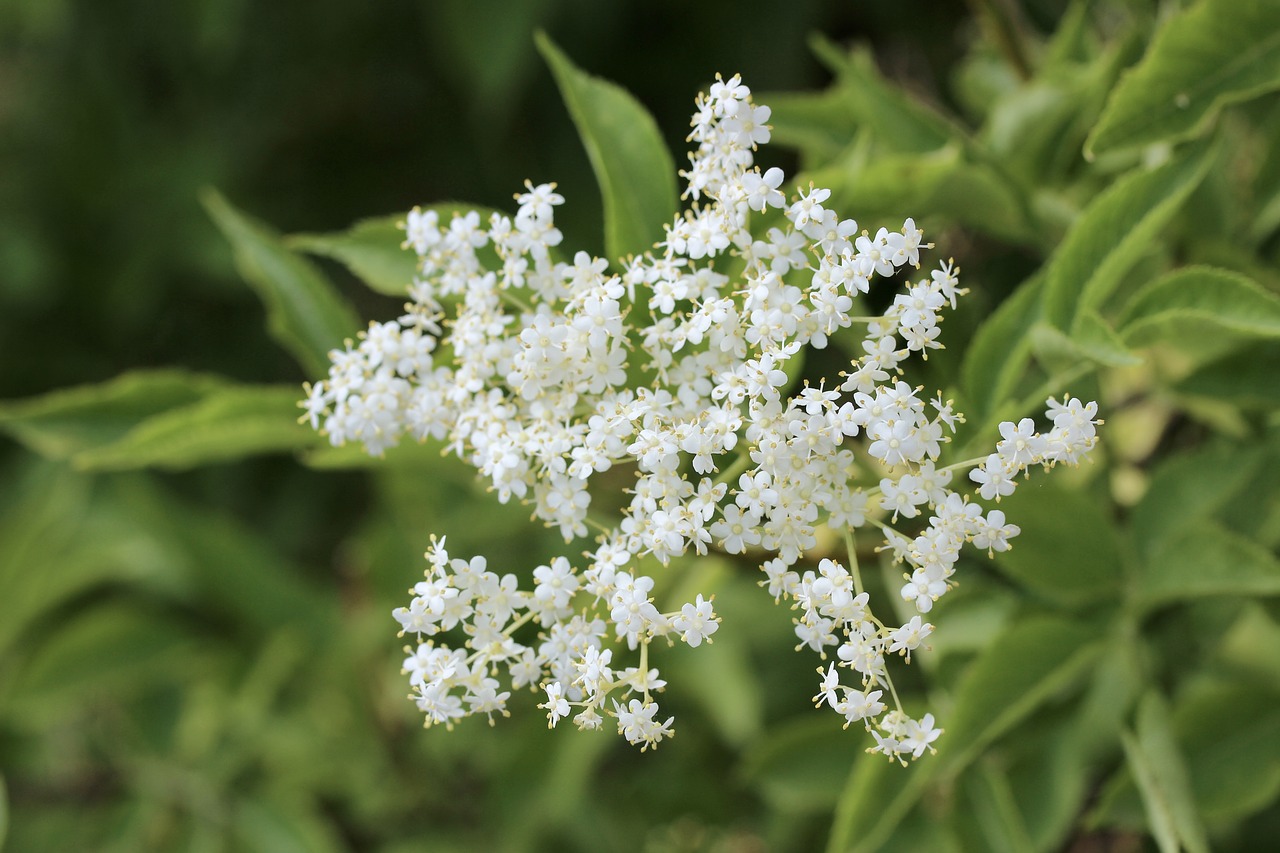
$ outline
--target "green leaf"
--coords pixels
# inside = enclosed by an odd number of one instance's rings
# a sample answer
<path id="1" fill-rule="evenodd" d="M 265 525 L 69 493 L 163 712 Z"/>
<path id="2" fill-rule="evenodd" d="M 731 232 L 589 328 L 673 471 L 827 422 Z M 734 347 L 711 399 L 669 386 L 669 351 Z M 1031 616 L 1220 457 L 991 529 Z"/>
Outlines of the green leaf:
<path id="1" fill-rule="evenodd" d="M 899 223 L 908 216 L 920 217 L 923 210 L 931 217 L 950 220 L 1008 241 L 1027 244 L 1035 243 L 1035 235 L 1029 230 L 1026 211 L 1017 190 L 990 165 L 972 161 L 956 143 L 924 153 L 889 154 L 859 165 L 841 163 L 801 176 L 803 180 L 832 190 L 830 208 L 843 211 L 857 211 L 859 220 L 886 219 Z"/>
<path id="2" fill-rule="evenodd" d="M 984 849 L 1006 853 L 1032 853 L 1035 849 L 1015 798 L 1014 791 L 1007 773 L 992 761 L 978 762 L 973 771 L 961 778 L 961 789 L 983 835 Z"/>
<path id="3" fill-rule="evenodd" d="M 841 84 L 839 88 L 859 124 L 870 127 L 876 136 L 896 151 L 906 153 L 927 153 L 964 137 L 963 132 L 954 122 L 885 80 L 876 69 L 874 58 L 870 50 L 860 46 L 847 53 L 820 35 L 811 41 L 811 47 L 822 62 L 838 76 Z"/>
<path id="4" fill-rule="evenodd" d="M 975 423 L 982 422 L 1012 396 L 1029 362 L 1032 350 L 1029 332 L 1039 311 L 1039 302 L 1044 280 L 1042 274 L 1037 274 L 1018 287 L 1011 296 L 999 304 L 977 330 L 967 350 L 961 370 L 962 383 L 967 404 L 966 412 Z"/>
<path id="5" fill-rule="evenodd" d="M 233 814 L 233 828 L 238 847 L 249 850 L 276 851 L 283 853 L 335 853 L 345 846 L 339 839 L 337 833 L 317 811 L 300 805 L 283 806 L 265 799 L 246 799 L 237 801 Z"/>
<path id="6" fill-rule="evenodd" d="M 1222 595 L 1254 596 L 1280 594 L 1280 559 L 1254 542 L 1210 520 L 1201 520 L 1188 525 L 1171 538 L 1146 561 L 1138 578 L 1136 591 L 1141 602 L 1149 606 L 1157 606 L 1175 601 Z"/>
<path id="7" fill-rule="evenodd" d="M 1002 502 L 1000 508 L 1021 527 L 1021 534 L 1011 541 L 1011 550 L 994 555 L 999 568 L 1027 589 L 1052 601 L 1064 604 L 1078 604 L 1116 599 L 1122 576 L 1121 547 L 1109 506 L 1091 494 L 1063 487 L 1052 477 L 1043 482 L 1025 484 Z"/>
<path id="8" fill-rule="evenodd" d="M 3 849 L 4 842 L 8 834 L 10 819 L 10 813 L 8 793 L 4 775 L 0 772 L 0 849 Z"/>
<path id="9" fill-rule="evenodd" d="M 772 108 L 769 123 L 771 129 L 770 144 L 797 149 L 802 156 L 802 168 L 813 168 L 821 166 L 832 160 L 846 149 L 859 127 L 858 119 L 849 106 L 846 95 L 836 86 L 821 92 L 772 92 L 756 95 L 758 101 Z"/>
<path id="10" fill-rule="evenodd" d="M 1009 628 L 976 660 L 958 687 L 950 720 L 943 720 L 946 730 L 936 760 L 951 775 L 964 769 L 990 744 L 1011 730 L 1042 705 L 1070 688 L 1083 677 L 1100 655 L 1103 644 L 1096 629 L 1076 621 L 1047 616 L 1027 618 Z"/>
<path id="11" fill-rule="evenodd" d="M 309 376 L 323 376 L 329 367 L 328 352 L 360 329 L 359 317 L 314 265 L 289 249 L 273 230 L 241 213 L 215 191 L 209 190 L 202 194 L 202 202 L 212 219 L 232 245 L 237 267 L 244 278 L 255 290 L 267 309 L 269 330 L 275 339 L 291 353 Z"/>
<path id="12" fill-rule="evenodd" d="M 847 851 L 866 853 L 880 849 L 888 841 L 928 788 L 939 769 L 935 759 L 922 760 L 904 768 L 882 756 L 867 754 L 855 763 L 838 801 L 827 847 L 828 853 L 843 853 Z"/>
<path id="13" fill-rule="evenodd" d="M 1172 713 L 1181 752 L 1185 759 L 1197 808 L 1207 821 L 1220 822 L 1238 821 L 1271 805 L 1280 793 L 1280 702 L 1275 691 L 1260 690 L 1256 681 L 1250 679 L 1209 685 L 1181 696 Z"/>
<path id="14" fill-rule="evenodd" d="M 91 482 L 64 467 L 40 463 L 12 478 L 7 485 L 19 499 L 0 519 L 0 658 L 14 640 L 63 600 L 109 582 L 126 582 L 141 579 L 157 568 L 148 551 L 148 543 L 119 516 L 113 494 L 95 494 Z"/>
<path id="15" fill-rule="evenodd" d="M 293 385 L 228 387 L 213 391 L 200 401 L 150 417 L 114 442 L 82 451 L 71 458 L 74 466 L 87 470 L 120 470 L 153 467 L 176 470 L 235 459 L 254 454 L 295 450 L 323 443 L 323 439 L 307 426 L 297 422 L 300 389 Z"/>
<path id="16" fill-rule="evenodd" d="M 401 247 L 405 240 L 404 213 L 389 216 L 370 218 L 357 222 L 344 232 L 321 234 L 295 234 L 286 238 L 287 245 L 293 248 L 339 261 L 370 288 L 378 292 L 394 296 L 405 296 L 417 270 L 419 260 L 412 249 Z"/>
<path id="17" fill-rule="evenodd" d="M 742 766 L 742 775 L 775 808 L 794 813 L 826 812 L 836 807 L 841 788 L 856 763 L 865 759 L 865 744 L 859 732 L 841 730 L 838 719 L 829 714 L 814 712 L 767 728 L 758 739 L 749 745 Z"/>
<path id="18" fill-rule="evenodd" d="M 1120 367 L 1140 364 L 1143 360 L 1129 350 L 1106 321 L 1093 311 L 1085 311 L 1080 316 L 1073 332 L 1069 335 L 1046 323 L 1036 323 L 1031 330 L 1031 343 L 1038 360 L 1052 373 L 1068 370 L 1077 365 L 1090 363 L 1107 367 Z"/>
<path id="19" fill-rule="evenodd" d="M 1172 456 L 1153 472 L 1146 494 L 1133 510 L 1130 527 L 1140 554 L 1148 557 L 1157 548 L 1165 546 L 1169 539 L 1185 531 L 1190 524 L 1214 515 L 1247 485 L 1262 460 L 1262 454 L 1259 448 L 1223 443 Z"/>
<path id="20" fill-rule="evenodd" d="M 1280 407 L 1280 383 L 1275 380 L 1280 374 L 1280 347 L 1269 342 L 1245 348 L 1203 366 L 1174 385 L 1174 390 L 1180 393 L 1213 399 L 1243 407 L 1272 411 Z"/>
<path id="21" fill-rule="evenodd" d="M 219 377 L 176 370 L 129 372 L 102 383 L 58 390 L 34 398 L 0 403 L 0 428 L 34 451 L 48 458 L 65 460 L 80 452 L 117 441 L 149 417 L 197 402 L 213 391 L 227 387 L 227 381 Z"/>
<path id="22" fill-rule="evenodd" d="M 1187 770 L 1171 729 L 1168 712 L 1163 701 L 1157 693 L 1149 692 L 1139 705 L 1135 735 L 1123 732 L 1122 740 L 1127 760 L 1143 799 L 1150 829 L 1163 853 L 1177 853 L 1184 849 L 1191 853 L 1208 853 L 1209 848 L 1205 831 L 1200 822 L 1191 793 Z"/>
<path id="23" fill-rule="evenodd" d="M 1124 276 L 1148 249 L 1151 241 L 1171 219 L 1203 177 L 1214 157 L 1216 147 L 1198 143 L 1167 164 L 1150 171 L 1137 171 L 1126 176 L 1096 198 L 1079 216 L 1048 263 L 1044 297 L 1045 319 L 1060 330 L 1071 330 L 1084 309 L 1099 310 Z"/>
<path id="24" fill-rule="evenodd" d="M 404 298 L 418 270 L 419 258 L 413 250 L 405 247 L 404 213 L 361 220 L 346 231 L 326 234 L 298 234 L 287 237 L 286 242 L 290 247 L 339 261 L 372 290 L 391 296 Z M 420 207 L 424 211 L 436 211 L 441 227 L 446 227 L 453 216 L 476 211 L 484 225 L 497 211 L 491 208 L 463 203 L 440 203 Z M 477 255 L 490 269 L 501 265 L 489 246 L 477 249 Z"/>
<path id="25" fill-rule="evenodd" d="M 1272 0 L 1204 0 L 1170 18 L 1152 40 L 1144 59 L 1117 84 L 1102 115 L 1086 143 L 1087 155 L 1162 141 L 1177 141 L 1204 134 L 1224 105 L 1246 100 L 1280 88 L 1280 6 Z"/>
<path id="26" fill-rule="evenodd" d="M 121 690 L 157 678 L 169 679 L 190 668 L 201 644 L 182 619 L 134 605 L 110 603 L 53 624 L 15 679 L 7 703 L 11 709 L 26 716 L 55 705 L 71 708 L 97 694 L 119 699 Z"/>
<path id="27" fill-rule="evenodd" d="M 535 36 L 537 46 L 551 70 L 585 147 L 600 186 L 605 210 L 605 251 L 611 261 L 650 250 L 663 234 L 663 227 L 671 222 L 678 209 L 675 164 L 650 113 L 628 93 L 613 83 L 590 76 L 573 65 L 566 55 L 542 32 Z"/>
<path id="28" fill-rule="evenodd" d="M 1180 337 L 1200 335 L 1217 336 L 1228 333 L 1270 338 L 1280 337 L 1280 298 L 1262 288 L 1247 277 L 1231 271 L 1206 267 L 1188 267 L 1158 278 L 1140 290 L 1126 306 L 1120 333 L 1126 343 L 1135 346 L 1144 346 L 1159 340 L 1177 341 Z"/>

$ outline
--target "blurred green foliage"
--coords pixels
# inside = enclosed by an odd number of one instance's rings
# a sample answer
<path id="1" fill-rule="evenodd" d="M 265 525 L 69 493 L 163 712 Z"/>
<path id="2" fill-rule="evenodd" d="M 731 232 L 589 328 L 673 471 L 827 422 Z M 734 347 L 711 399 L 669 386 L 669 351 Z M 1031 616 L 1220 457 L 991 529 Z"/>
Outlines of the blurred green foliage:
<path id="1" fill-rule="evenodd" d="M 17 441 L 0 448 L 0 816 L 9 850 L 206 850 L 982 850 L 1135 849 L 1262 850 L 1280 829 L 1280 490 L 1279 386 L 1280 18 L 1269 2 L 982 2 L 883 9 L 826 4 L 595 4 L 574 0 L 397 4 L 0 2 L 0 300 L 0 428 Z M 386 218 L 415 204 L 458 201 L 503 209 L 525 177 L 561 183 L 569 248 L 628 245 L 607 185 L 603 202 L 578 135 L 590 104 L 566 108 L 532 36 L 541 27 L 575 64 L 636 94 L 679 163 L 691 97 L 717 71 L 740 71 L 774 114 L 776 158 L 833 192 L 835 206 L 868 223 L 911 215 L 963 263 L 971 293 L 922 382 L 951 389 L 970 420 L 959 440 L 985 445 L 999 419 L 1020 416 L 1064 385 L 1103 402 L 1103 458 L 1071 480 L 1017 493 L 1005 509 L 1025 530 L 1013 552 L 966 566 L 909 693 L 938 707 L 948 740 L 938 756 L 904 769 L 862 755 L 863 740 L 809 709 L 812 662 L 794 654 L 789 618 L 730 560 L 704 560 L 676 585 L 715 594 L 726 624 L 713 645 L 663 663 L 680 737 L 644 756 L 607 737 L 549 730 L 526 696 L 509 719 L 423 734 L 401 679 L 389 612 L 418 573 L 427 532 L 448 530 L 451 548 L 524 570 L 561 546 L 517 507 L 495 505 L 464 466 L 428 447 L 401 448 L 382 462 L 333 448 L 294 421 L 300 381 L 320 375 L 326 349 L 394 306 L 398 237 Z"/>

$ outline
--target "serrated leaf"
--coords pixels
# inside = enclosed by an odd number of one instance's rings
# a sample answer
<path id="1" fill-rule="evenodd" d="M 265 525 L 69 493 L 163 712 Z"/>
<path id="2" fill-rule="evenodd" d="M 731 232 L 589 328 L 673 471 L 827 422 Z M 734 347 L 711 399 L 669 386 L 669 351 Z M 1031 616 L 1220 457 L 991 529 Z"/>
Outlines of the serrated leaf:
<path id="1" fill-rule="evenodd" d="M 1128 763 L 1142 795 L 1150 828 L 1162 853 L 1179 853 L 1184 849 L 1190 853 L 1208 853 L 1209 848 L 1205 831 L 1200 822 L 1191 793 L 1187 769 L 1172 732 L 1167 709 L 1158 694 L 1151 692 L 1140 702 L 1136 724 L 1136 735 L 1122 733 L 1122 741 Z"/>
<path id="2" fill-rule="evenodd" d="M 255 290 L 267 309 L 269 330 L 274 338 L 291 353 L 309 376 L 317 377 L 326 374 L 329 365 L 328 352 L 360 329 L 360 320 L 353 310 L 314 265 L 289 249 L 276 232 L 240 212 L 215 191 L 208 190 L 201 197 L 206 210 L 232 246 L 237 267 L 244 278 Z"/>
<path id="3" fill-rule="evenodd" d="M 996 564 L 1025 588 L 1056 602 L 1079 604 L 1115 598 L 1122 579 L 1121 545 L 1107 505 L 1086 493 L 1062 487 L 1051 481 L 1026 485 L 1003 500 L 1000 508 L 1021 527 L 1021 533 L 1011 541 L 1011 550 L 994 555 Z"/>
<path id="4" fill-rule="evenodd" d="M 129 372 L 102 383 L 57 390 L 37 397 L 0 403 L 0 428 L 37 453 L 52 459 L 67 459 L 80 452 L 119 440 L 142 421 L 171 409 L 195 403 L 213 391 L 227 387 L 228 382 L 220 377 L 175 370 Z"/>
<path id="5" fill-rule="evenodd" d="M 678 209 L 675 164 L 650 113 L 628 93 L 613 83 L 589 75 L 577 68 L 544 33 L 535 35 L 537 46 L 553 73 L 562 96 L 581 137 L 601 189 L 605 220 L 605 252 L 611 261 L 647 251 L 663 236 L 663 226 L 671 222 Z"/>
<path id="6" fill-rule="evenodd" d="M 1229 333 L 1268 338 L 1280 337 L 1280 298 L 1262 288 L 1246 276 L 1226 270 L 1207 267 L 1188 267 L 1156 279 L 1136 293 L 1125 309 L 1120 335 L 1131 346 L 1144 346 L 1159 340 L 1175 340 L 1184 335 L 1213 335 Z"/>
<path id="7" fill-rule="evenodd" d="M 1272 0 L 1203 0 L 1170 19 L 1154 37 L 1143 60 L 1120 80 L 1085 145 L 1089 155 L 1162 141 L 1177 141 L 1203 134 L 1224 105 L 1246 100 L 1280 88 L 1280 6 Z"/>
<path id="8" fill-rule="evenodd" d="M 1226 595 L 1250 596 L 1259 595 L 1280 595 L 1280 559 L 1263 547 L 1207 518 L 1188 525 L 1165 542 L 1144 564 L 1135 587 L 1140 601 L 1147 606 L 1156 606 L 1175 601 Z"/>
<path id="9" fill-rule="evenodd" d="M 319 444 L 323 441 L 314 430 L 297 422 L 299 389 L 293 386 L 242 386 L 214 389 L 197 402 L 149 417 L 114 442 L 86 449 L 71 457 L 74 466 L 86 470 L 121 470 L 154 467 L 177 470 L 234 459 L 253 454 L 294 450 Z"/>
<path id="10" fill-rule="evenodd" d="M 1197 143 L 1172 161 L 1156 169 L 1131 173 L 1097 197 L 1079 216 L 1048 263 L 1044 297 L 1044 318 L 1058 329 L 1071 330 L 1084 309 L 1099 310 L 1124 276 L 1149 248 L 1150 241 L 1171 219 L 1203 177 L 1217 149 L 1212 146 Z"/>

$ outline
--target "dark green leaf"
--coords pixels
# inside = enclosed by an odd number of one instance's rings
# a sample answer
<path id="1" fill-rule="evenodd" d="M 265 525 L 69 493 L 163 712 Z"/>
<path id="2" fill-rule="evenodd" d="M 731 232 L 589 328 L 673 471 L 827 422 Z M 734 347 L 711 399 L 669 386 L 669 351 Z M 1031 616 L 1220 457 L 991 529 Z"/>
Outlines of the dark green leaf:
<path id="1" fill-rule="evenodd" d="M 1173 456 L 1161 464 L 1152 475 L 1146 494 L 1133 510 L 1131 524 L 1134 539 L 1142 555 L 1150 555 L 1156 548 L 1165 545 L 1170 538 L 1186 530 L 1191 523 L 1212 516 L 1248 484 L 1262 457 L 1261 451 L 1255 448 L 1224 443 Z"/>
<path id="2" fill-rule="evenodd" d="M 1224 105 L 1249 99 L 1280 87 L 1280 6 L 1272 0 L 1205 0 L 1170 18 L 1152 41 L 1145 57 L 1115 88 L 1105 110 L 1086 143 L 1089 154 L 1164 141 L 1176 141 L 1203 134 Z"/>
<path id="3" fill-rule="evenodd" d="M 1029 332 L 1038 313 L 1044 277 L 1038 274 L 1019 286 L 1012 296 L 1001 303 L 980 326 L 967 350 L 962 368 L 962 381 L 965 394 L 966 414 L 976 422 L 981 422 L 1011 397 L 1030 360 L 1031 346 Z"/>
<path id="4" fill-rule="evenodd" d="M 766 729 L 760 738 L 749 745 L 742 769 L 743 776 L 777 809 L 801 813 L 829 811 L 835 807 L 841 788 L 855 763 L 865 759 L 865 734 L 860 730 L 841 731 L 840 721 L 830 713 L 816 711 Z"/>
<path id="5" fill-rule="evenodd" d="M 936 759 L 931 758 L 903 768 L 893 761 L 878 755 L 865 755 L 855 763 L 838 801 L 827 847 L 828 853 L 867 853 L 878 850 L 889 840 L 928 788 L 938 769 Z"/>
<path id="6" fill-rule="evenodd" d="M 326 373 L 329 365 L 328 352 L 359 330 L 360 322 L 356 314 L 314 265 L 287 248 L 277 233 L 234 209 L 218 192 L 210 190 L 201 196 L 206 210 L 232 246 L 239 272 L 255 290 L 267 309 L 269 329 L 278 342 L 292 354 L 309 376 L 318 377 Z"/>
<path id="7" fill-rule="evenodd" d="M 1202 178 L 1214 156 L 1216 148 L 1198 143 L 1168 163 L 1150 171 L 1138 171 L 1124 177 L 1100 195 L 1083 211 L 1049 261 L 1044 296 L 1045 319 L 1060 330 L 1071 330 L 1084 309 L 1099 310 L 1124 276 L 1149 248 L 1150 241 L 1171 219 Z"/>
<path id="8" fill-rule="evenodd" d="M 1126 307 L 1120 333 L 1127 344 L 1143 346 L 1158 340 L 1177 341 L 1180 337 L 1197 335 L 1218 336 L 1229 333 L 1270 338 L 1280 337 L 1280 298 L 1260 287 L 1247 277 L 1230 271 L 1206 267 L 1191 267 L 1176 271 L 1153 281 L 1136 294 Z"/>
<path id="9" fill-rule="evenodd" d="M 650 250 L 663 235 L 663 226 L 671 223 L 678 208 L 675 164 L 651 115 L 627 92 L 611 82 L 595 78 L 578 69 L 543 33 L 536 36 L 537 47 L 550 67 L 586 149 L 602 193 L 605 211 L 605 252 L 611 261 Z"/>
<path id="10" fill-rule="evenodd" d="M 959 126 L 930 107 L 920 98 L 911 96 L 884 80 L 876 68 L 874 58 L 869 50 L 859 47 L 848 53 L 821 37 L 815 37 L 812 46 L 816 54 L 838 77 L 841 84 L 839 88 L 859 124 L 870 127 L 878 138 L 887 143 L 892 150 L 905 153 L 929 152 L 963 138 L 963 133 Z"/>
<path id="11" fill-rule="evenodd" d="M 1018 622 L 1001 635 L 974 663 L 958 688 L 950 718 L 942 720 L 946 730 L 939 748 L 938 763 L 950 773 L 958 772 L 968 765 L 991 743 L 1010 731 L 1043 704 L 1072 687 L 1096 661 L 1102 650 L 1102 643 L 1095 629 L 1079 622 L 1053 617 L 1034 617 Z"/>
<path id="12" fill-rule="evenodd" d="M 34 451 L 52 459 L 67 459 L 80 452 L 119 440 L 144 420 L 167 411 L 195 403 L 214 391 L 226 388 L 227 381 L 216 376 L 190 373 L 179 370 L 129 372 L 103 383 L 58 390 L 34 398 L 0 403 L 0 427 Z"/>
<path id="13" fill-rule="evenodd" d="M 1127 760 L 1142 795 L 1150 829 L 1163 853 L 1177 853 L 1184 849 L 1190 853 L 1208 853 L 1209 848 L 1205 831 L 1200 822 L 1191 793 L 1187 769 L 1172 732 L 1167 709 L 1159 695 L 1152 691 L 1141 701 L 1137 714 L 1136 735 L 1124 734 L 1122 738 Z"/>
<path id="14" fill-rule="evenodd" d="M 1203 366 L 1176 384 L 1174 390 L 1185 394 L 1214 399 L 1243 407 L 1272 411 L 1280 407 L 1280 383 L 1275 380 L 1280 374 L 1280 347 L 1269 342 L 1245 348 Z"/>
<path id="15" fill-rule="evenodd" d="M 1048 476 L 1042 481 L 1025 483 L 1012 495 L 1003 500 L 1000 507 L 1023 531 L 1011 541 L 1011 550 L 994 555 L 997 565 L 1026 588 L 1056 603 L 1083 603 L 1114 599 L 1119 590 L 1122 574 L 1120 543 L 1107 505 L 1093 495 L 1061 486 L 1054 477 Z"/>
<path id="16" fill-rule="evenodd" d="M 114 603 L 75 616 L 47 633 L 44 643 L 37 647 L 19 673 L 11 690 L 10 707 L 26 715 L 36 713 L 52 704 L 65 706 L 69 700 L 82 701 L 98 693 L 120 698 L 120 692 L 140 682 L 161 677 L 173 678 L 190 667 L 200 643 L 182 620 L 145 609 Z"/>
<path id="17" fill-rule="evenodd" d="M 1138 597 L 1145 605 L 1156 606 L 1174 601 L 1222 595 L 1280 595 L 1280 559 L 1254 542 L 1210 520 L 1201 520 L 1188 525 L 1172 536 L 1144 564 L 1137 586 Z"/>
<path id="18" fill-rule="evenodd" d="M 315 431 L 297 421 L 300 388 L 292 386 L 245 386 L 217 389 L 196 403 L 159 414 L 147 419 L 114 442 L 82 451 L 72 458 L 73 464 L 86 470 L 117 470 L 153 467 L 181 469 L 234 459 L 253 454 L 295 450 L 323 442 Z"/>

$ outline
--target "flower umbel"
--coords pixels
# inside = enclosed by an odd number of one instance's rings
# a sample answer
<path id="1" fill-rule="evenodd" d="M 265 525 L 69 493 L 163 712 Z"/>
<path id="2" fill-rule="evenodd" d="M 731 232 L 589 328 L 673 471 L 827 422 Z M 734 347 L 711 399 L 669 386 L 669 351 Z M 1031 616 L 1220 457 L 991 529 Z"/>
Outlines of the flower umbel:
<path id="1" fill-rule="evenodd" d="M 403 317 L 371 327 L 333 356 L 329 377 L 308 389 L 307 417 L 337 445 L 356 440 L 378 455 L 407 437 L 436 440 L 477 469 L 503 502 L 519 499 L 570 542 L 598 533 L 581 566 L 562 556 L 532 570 L 533 589 L 521 589 L 517 576 L 489 571 L 484 558 L 455 559 L 433 537 L 426 576 L 394 617 L 416 639 L 403 666 L 427 723 L 451 726 L 463 716 L 505 714 L 511 690 L 539 689 L 551 726 L 569 715 L 580 729 L 601 729 L 610 717 L 623 737 L 646 750 L 674 734 L 654 698 L 666 685 L 648 659 L 655 638 L 696 646 L 713 641 L 721 620 L 705 597 L 662 613 L 640 559 L 647 555 L 663 566 L 690 553 L 757 554 L 769 594 L 793 607 L 797 644 L 827 659 L 815 701 L 873 735 L 873 750 L 902 761 L 924 755 L 941 733 L 930 713 L 917 720 L 901 709 L 887 662 L 922 648 L 935 627 L 917 615 L 900 626 L 877 619 L 859 573 L 855 537 L 870 527 L 905 571 L 901 597 L 925 615 L 951 587 L 960 550 L 1005 551 L 1020 528 L 951 487 L 952 473 L 967 469 L 983 501 L 1009 495 L 1027 468 L 1079 462 L 1096 443 L 1096 403 L 1048 400 L 1049 431 L 1040 433 L 1031 419 L 999 425 L 1000 439 L 988 457 L 936 466 L 962 416 L 939 396 L 930 400 L 900 378 L 905 360 L 936 348 L 944 313 L 964 292 L 952 261 L 910 282 L 929 244 L 913 220 L 872 232 L 832 210 L 831 190 L 810 185 L 788 200 L 781 170 L 756 168 L 753 151 L 769 140 L 768 114 L 736 75 L 697 99 L 685 196 L 691 203 L 654 251 L 611 266 L 584 253 L 562 261 L 553 213 L 564 200 L 551 184 L 527 184 L 515 216 L 467 214 L 442 223 L 432 210 L 408 214 L 405 243 L 421 260 Z M 617 466 L 635 473 L 628 506 L 612 526 L 589 517 L 592 478 Z M 859 355 L 839 377 L 796 388 L 797 355 L 805 348 L 825 349 L 833 340 Z M 826 558 L 807 570 L 800 561 L 817 548 L 822 526 L 845 538 L 848 563 Z M 864 296 L 883 279 L 906 277 L 886 311 L 867 310 Z M 460 627 L 465 637 L 456 647 L 443 635 Z"/>

